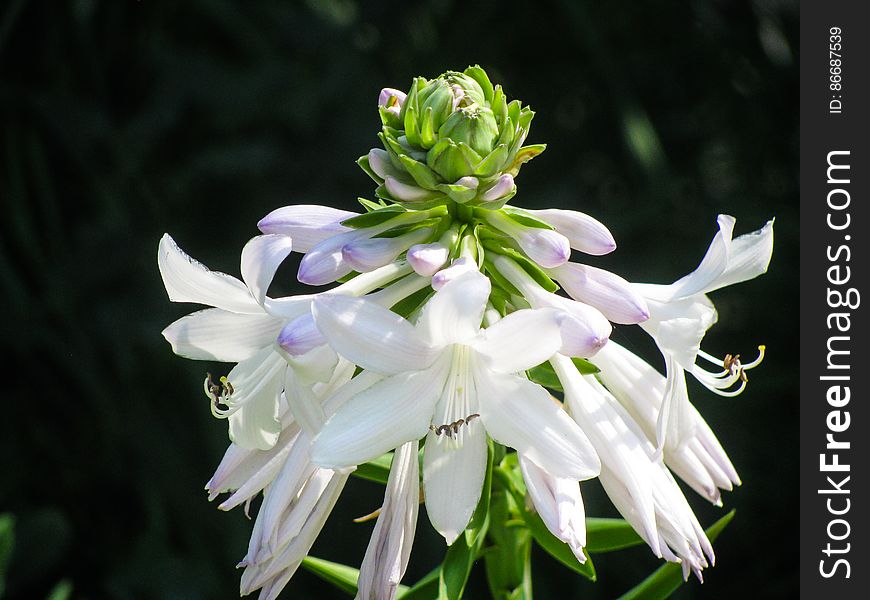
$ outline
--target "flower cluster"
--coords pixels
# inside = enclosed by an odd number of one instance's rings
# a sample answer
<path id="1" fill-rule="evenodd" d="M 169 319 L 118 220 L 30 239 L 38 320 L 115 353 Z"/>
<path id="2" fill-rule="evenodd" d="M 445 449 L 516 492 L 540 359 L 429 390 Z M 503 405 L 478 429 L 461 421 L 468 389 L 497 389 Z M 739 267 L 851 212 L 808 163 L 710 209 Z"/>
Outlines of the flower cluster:
<path id="1" fill-rule="evenodd" d="M 225 377 L 204 381 L 214 416 L 228 420 L 231 444 L 207 488 L 210 498 L 229 493 L 219 508 L 229 510 L 263 495 L 243 565 L 241 591 L 274 599 L 302 563 L 355 467 L 387 455 L 392 460 L 385 495 L 359 574 L 358 598 L 394 598 L 407 565 L 422 497 L 431 524 L 451 545 L 467 527 L 480 503 L 493 446 L 513 449 L 529 502 L 551 533 L 585 562 L 586 524 L 579 483 L 597 476 L 616 507 L 658 557 L 682 564 L 685 577 L 714 563 L 713 549 L 672 473 L 714 504 L 740 480 L 720 443 L 687 396 L 686 372 L 718 395 L 737 395 L 746 385 L 746 371 L 760 363 L 729 355 L 719 359 L 699 349 L 703 336 L 717 319 L 708 292 L 764 274 L 772 253 L 772 221 L 756 232 L 733 238 L 734 218 L 720 215 L 719 229 L 697 269 L 670 285 L 636 284 L 594 266 L 570 261 L 572 249 L 595 257 L 617 248 L 608 228 L 587 214 L 565 210 L 527 210 L 504 205 L 515 193 L 519 166 L 543 150 L 543 146 L 523 146 L 533 113 L 492 84 L 479 66 L 431 79 L 415 78 L 407 94 L 387 88 L 379 96 L 383 149 L 374 149 L 359 162 L 378 184 L 378 202 L 363 201 L 361 214 L 300 204 L 276 209 L 258 223 L 261 233 L 241 250 L 241 280 L 210 270 L 185 254 L 167 234 L 159 243 L 159 266 L 170 300 L 212 306 L 179 319 L 162 332 L 177 354 L 193 359 L 236 363 Z M 664 357 L 665 375 L 610 339 L 612 324 L 637 324 L 652 337 Z M 311 285 L 338 284 L 324 293 L 276 298 L 267 293 L 278 268 L 292 252 L 302 253 L 298 281 Z"/>

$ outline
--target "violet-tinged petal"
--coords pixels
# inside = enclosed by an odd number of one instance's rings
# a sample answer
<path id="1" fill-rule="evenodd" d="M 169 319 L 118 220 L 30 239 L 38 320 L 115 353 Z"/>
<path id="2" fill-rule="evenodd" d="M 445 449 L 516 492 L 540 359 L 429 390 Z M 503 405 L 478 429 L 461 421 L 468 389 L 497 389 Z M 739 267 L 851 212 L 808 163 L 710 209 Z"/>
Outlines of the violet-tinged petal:
<path id="1" fill-rule="evenodd" d="M 650 312 L 646 300 L 623 278 L 602 269 L 580 264 L 569 262 L 550 270 L 549 274 L 558 281 L 565 291 L 574 299 L 596 307 L 611 321 L 622 324 L 634 324 L 649 320 Z"/>
<path id="2" fill-rule="evenodd" d="M 385 185 L 390 195 L 397 200 L 409 202 L 421 201 L 429 199 L 433 194 L 432 192 L 414 185 L 406 184 L 393 177 L 388 176 L 385 180 Z"/>
<path id="3" fill-rule="evenodd" d="M 531 210 L 525 209 L 528 213 L 551 225 L 560 233 L 568 238 L 572 248 L 587 254 L 598 256 L 610 253 L 616 248 L 616 242 L 607 227 L 592 217 L 581 212 L 559 209 Z"/>
<path id="4" fill-rule="evenodd" d="M 407 258 L 409 263 L 417 274 L 426 277 L 432 277 L 446 263 L 449 257 L 449 249 L 441 243 L 436 242 L 428 244 L 416 244 L 410 248 L 407 253 Z"/>
<path id="5" fill-rule="evenodd" d="M 468 272 L 478 270 L 478 266 L 474 261 L 467 257 L 461 257 L 456 259 L 452 262 L 451 266 L 436 273 L 432 278 L 432 286 L 436 291 L 441 289 L 446 283 Z"/>
<path id="6" fill-rule="evenodd" d="M 293 249 L 297 252 L 306 252 L 327 238 L 340 233 L 349 231 L 349 228 L 342 226 L 341 222 L 359 214 L 353 212 L 317 205 L 292 205 L 279 208 L 271 212 L 258 222 L 258 227 L 263 234 L 281 234 L 291 236 L 293 243 Z"/>
<path id="7" fill-rule="evenodd" d="M 431 238 L 433 232 L 433 228 L 420 228 L 397 237 L 387 238 L 357 239 L 342 247 L 342 257 L 355 270 L 363 273 L 372 271 L 396 260 L 398 256 L 415 244 L 419 243 Z"/>
<path id="8" fill-rule="evenodd" d="M 492 186 L 481 195 L 481 200 L 485 202 L 490 202 L 498 200 L 513 192 L 516 188 L 513 176 L 509 174 L 503 174 L 494 182 Z"/>
<path id="9" fill-rule="evenodd" d="M 321 345 L 327 343 L 327 341 L 317 328 L 313 316 L 309 313 L 296 319 L 285 325 L 278 335 L 277 342 L 290 356 L 300 356 Z"/>
<path id="10" fill-rule="evenodd" d="M 363 235 L 358 230 L 353 230 L 330 237 L 313 248 L 305 255 L 300 263 L 297 278 L 301 283 L 315 286 L 331 283 L 350 273 L 354 269 L 343 259 L 342 249 L 345 245 L 357 239 Z"/>

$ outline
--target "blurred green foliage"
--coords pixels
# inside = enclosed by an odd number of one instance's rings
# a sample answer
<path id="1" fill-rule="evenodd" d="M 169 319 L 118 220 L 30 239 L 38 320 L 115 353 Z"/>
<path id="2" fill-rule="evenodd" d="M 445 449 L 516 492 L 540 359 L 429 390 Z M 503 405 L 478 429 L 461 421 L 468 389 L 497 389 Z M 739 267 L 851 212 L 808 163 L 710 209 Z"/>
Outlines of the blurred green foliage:
<path id="1" fill-rule="evenodd" d="M 743 233 L 777 216 L 777 240 L 771 271 L 765 278 L 715 294 L 721 320 L 704 342 L 708 352 L 752 354 L 756 343 L 767 343 L 770 355 L 739 399 L 714 398 L 693 389 L 697 406 L 719 434 L 744 479 L 744 487 L 725 497 L 726 508 L 741 512 L 717 547 L 718 565 L 676 594 L 679 598 L 794 597 L 797 592 L 797 280 L 797 4 L 785 0 L 604 3 L 564 1 L 472 3 L 449 0 L 397 3 L 194 0 L 184 2 L 83 0 L 5 1 L 0 6 L 0 291 L 3 312 L 4 414 L 0 422 L 0 511 L 14 515 L 14 545 L 5 583 L 8 598 L 236 598 L 236 561 L 243 555 L 250 524 L 242 514 L 218 512 L 201 490 L 226 445 L 225 423 L 212 420 L 200 388 L 204 372 L 222 367 L 177 360 L 158 334 L 165 325 L 191 309 L 168 303 L 156 269 L 156 242 L 165 230 L 210 267 L 238 274 L 238 252 L 266 211 L 288 203 L 323 203 L 350 209 L 358 195 L 371 195 L 371 183 L 353 161 L 377 143 L 376 94 L 384 86 L 405 88 L 413 77 L 480 63 L 506 90 L 538 111 L 529 142 L 548 142 L 548 150 L 521 174 L 515 205 L 582 209 L 608 223 L 621 248 L 593 262 L 637 281 L 670 282 L 693 268 L 713 235 L 717 212 L 734 214 Z M 659 564 L 640 546 L 596 561 L 599 583 L 590 583 L 535 551 L 534 585 L 538 598 L 613 598 L 639 582 Z M 358 566 L 371 528 L 350 521 L 380 505 L 380 487 L 355 479 L 315 547 L 316 556 Z M 416 581 L 440 561 L 445 551 L 422 513 L 408 581 Z M 286 597 L 341 598 L 308 573 L 299 572 Z M 596 483 L 583 486 L 589 515 L 614 516 Z M 658 361 L 647 340 L 619 327 L 616 338 Z M 486 597 L 487 581 L 477 569 L 468 585 L 468 598 Z M 692 497 L 703 524 L 724 514 Z M 283 293 L 299 290 L 289 267 L 276 287 Z"/>

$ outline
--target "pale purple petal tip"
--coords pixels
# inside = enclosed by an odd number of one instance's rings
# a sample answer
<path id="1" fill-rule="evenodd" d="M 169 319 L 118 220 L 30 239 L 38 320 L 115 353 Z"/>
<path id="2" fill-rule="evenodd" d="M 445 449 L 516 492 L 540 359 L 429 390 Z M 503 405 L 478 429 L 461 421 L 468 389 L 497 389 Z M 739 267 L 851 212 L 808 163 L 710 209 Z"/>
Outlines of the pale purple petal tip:
<path id="1" fill-rule="evenodd" d="M 279 346 L 292 356 L 300 356 L 321 345 L 325 344 L 326 340 L 317 328 L 311 314 L 307 314 L 292 321 L 283 328 L 279 334 L 277 341 Z"/>

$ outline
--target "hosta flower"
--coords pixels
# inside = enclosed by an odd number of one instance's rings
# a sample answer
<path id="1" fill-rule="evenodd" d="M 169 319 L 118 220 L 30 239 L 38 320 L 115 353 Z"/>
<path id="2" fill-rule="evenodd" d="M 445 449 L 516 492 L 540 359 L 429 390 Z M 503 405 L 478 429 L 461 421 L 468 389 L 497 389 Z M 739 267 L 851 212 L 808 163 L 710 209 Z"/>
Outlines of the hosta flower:
<path id="1" fill-rule="evenodd" d="M 384 502 L 360 568 L 357 599 L 362 600 L 393 600 L 408 564 L 416 528 L 420 496 L 418 454 L 418 442 L 415 440 L 404 444 L 396 450 L 386 488 Z"/>
<path id="2" fill-rule="evenodd" d="M 568 358 L 556 355 L 551 361 L 565 391 L 565 398 L 570 413 L 588 436 L 601 460 L 601 471 L 599 479 L 608 495 L 618 510 L 647 543 L 655 554 L 668 560 L 682 563 L 685 577 L 691 571 L 700 576 L 700 571 L 715 560 L 711 545 L 693 512 L 672 476 L 656 458 L 654 445 L 647 440 L 636 424 L 610 393 L 592 376 L 580 374 Z"/>
<path id="3" fill-rule="evenodd" d="M 427 512 L 434 527 L 451 543 L 466 526 L 479 499 L 486 463 L 486 435 L 523 453 L 526 458 L 552 475 L 580 480 L 596 476 L 599 462 L 584 434 L 552 400 L 545 389 L 516 374 L 550 358 L 561 345 L 559 312 L 551 310 L 520 310 L 481 331 L 481 323 L 491 284 L 480 272 L 471 272 L 446 284 L 427 302 L 416 325 L 366 300 L 324 295 L 313 304 L 316 323 L 331 345 L 348 360 L 388 377 L 355 397 L 336 412 L 313 442 L 312 459 L 323 467 L 342 468 L 365 462 L 405 443 L 426 436 L 423 473 Z"/>
<path id="4" fill-rule="evenodd" d="M 206 376 L 204 387 L 216 416 L 228 419 L 231 444 L 207 488 L 210 499 L 228 493 L 219 508 L 249 507 L 262 495 L 243 566 L 240 591 L 275 599 L 303 562 L 352 474 L 379 473 L 387 489 L 358 574 L 358 599 L 395 599 L 409 562 L 421 497 L 432 525 L 452 547 L 440 577 L 441 595 L 461 596 L 462 561 L 485 553 L 490 589 L 508 598 L 527 591 L 528 571 L 519 583 L 511 565 L 497 565 L 501 557 L 529 557 L 532 538 L 565 561 L 589 562 L 581 481 L 597 476 L 618 511 L 658 557 L 681 564 L 685 578 L 714 564 L 713 548 L 671 472 L 715 505 L 740 479 L 720 443 L 687 396 L 686 371 L 716 395 L 735 396 L 745 388 L 747 371 L 759 363 L 728 354 L 720 359 L 700 350 L 701 339 L 718 317 L 707 293 L 765 273 L 772 253 L 772 221 L 755 233 L 732 238 L 733 217 L 719 216 L 720 229 L 696 271 L 669 285 L 636 284 L 592 264 L 571 261 L 572 249 L 594 258 L 614 251 L 617 243 L 605 225 L 586 213 L 560 209 L 531 210 L 505 205 L 516 193 L 519 167 L 545 149 L 543 145 L 523 146 L 534 113 L 491 82 L 480 66 L 430 79 L 416 78 L 406 92 L 385 87 L 378 98 L 383 148 L 372 149 L 358 164 L 377 182 L 377 202 L 360 198 L 361 213 L 311 205 L 284 206 L 269 213 L 241 252 L 241 279 L 211 271 L 182 252 L 168 235 L 159 242 L 158 263 L 170 300 L 211 306 L 181 318 L 162 332 L 176 353 L 187 358 L 234 363 L 225 377 Z M 653 338 L 664 358 L 664 375 L 610 338 L 614 325 L 639 325 Z M 291 252 L 303 253 L 296 279 L 307 285 L 341 284 L 316 293 L 285 297 L 269 296 L 272 280 Z M 349 567 L 339 567 L 346 588 Z"/>
<path id="5" fill-rule="evenodd" d="M 689 372 L 710 391 L 722 396 L 735 396 L 744 390 L 747 380 L 745 371 L 758 365 L 763 357 L 763 346 L 757 359 L 747 363 L 729 355 L 721 360 L 701 351 L 700 343 L 707 330 L 717 321 L 716 311 L 706 294 L 726 286 L 751 279 L 766 272 L 772 254 L 773 242 L 773 221 L 768 222 L 761 230 L 732 239 L 735 218 L 720 214 L 718 221 L 720 227 L 700 265 L 690 274 L 669 285 L 637 284 L 634 288 L 644 296 L 650 309 L 650 318 L 640 326 L 654 338 L 665 359 L 667 384 L 657 422 L 656 439 L 660 450 L 667 445 L 677 448 L 693 437 L 696 424 L 686 390 L 685 372 Z M 698 357 L 722 370 L 712 373 L 697 363 Z"/>
<path id="6" fill-rule="evenodd" d="M 380 136 L 384 149 L 374 149 L 359 160 L 360 165 L 380 186 L 376 194 L 381 198 L 411 207 L 429 206 L 451 202 L 470 205 L 485 204 L 492 208 L 499 208 L 517 192 L 514 180 L 523 164 L 543 152 L 545 145 L 523 146 L 534 113 L 518 101 L 508 101 L 501 87 L 493 84 L 482 68 L 473 66 L 460 73 L 451 71 L 432 80 L 416 77 L 406 95 L 396 90 L 384 89 L 379 100 L 383 128 Z"/>

